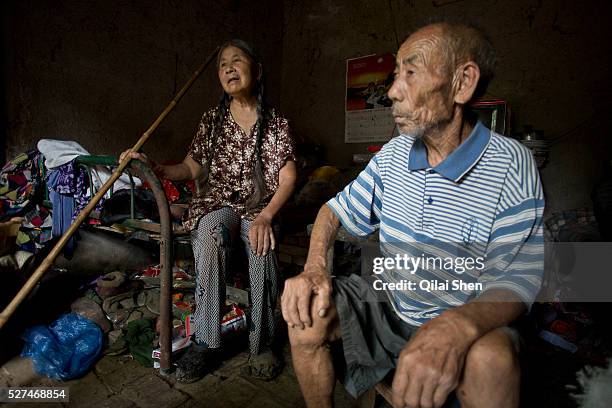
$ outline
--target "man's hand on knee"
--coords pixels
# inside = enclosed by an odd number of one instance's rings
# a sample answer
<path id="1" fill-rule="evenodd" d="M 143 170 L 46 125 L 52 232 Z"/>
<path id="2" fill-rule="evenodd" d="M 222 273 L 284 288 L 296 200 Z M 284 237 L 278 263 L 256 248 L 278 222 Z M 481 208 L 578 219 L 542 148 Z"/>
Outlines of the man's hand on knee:
<path id="1" fill-rule="evenodd" d="M 331 278 L 325 270 L 313 269 L 315 270 L 306 270 L 299 275 L 286 281 L 281 301 L 282 314 L 284 319 L 291 328 L 303 328 L 312 326 L 311 308 L 312 306 L 317 316 L 324 317 L 329 309 L 331 304 Z M 314 305 L 311 304 L 314 294 Z"/>
<path id="2" fill-rule="evenodd" d="M 443 405 L 447 397 L 457 386 L 462 373 L 466 355 L 473 341 L 472 336 L 473 331 L 465 321 L 457 316 L 447 314 L 434 319 L 423 325 L 406 345 L 400 354 L 393 382 L 393 402 L 396 407 L 439 407 Z"/>

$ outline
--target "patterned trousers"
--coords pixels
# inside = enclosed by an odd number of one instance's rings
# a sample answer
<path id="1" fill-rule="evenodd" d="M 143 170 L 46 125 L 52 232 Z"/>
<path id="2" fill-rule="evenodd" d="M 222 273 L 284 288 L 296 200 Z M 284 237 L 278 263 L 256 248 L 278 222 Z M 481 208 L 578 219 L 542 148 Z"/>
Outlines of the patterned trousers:
<path id="1" fill-rule="evenodd" d="M 252 252 L 248 238 L 248 233 L 251 222 L 240 218 L 232 209 L 226 207 L 207 214 L 200 219 L 197 229 L 192 231 L 191 238 L 197 276 L 196 289 L 196 309 L 194 314 L 196 326 L 196 341 L 211 348 L 220 348 L 222 343 L 220 322 L 225 302 L 225 279 L 235 240 L 238 234 L 244 243 L 248 259 L 252 309 L 250 319 L 248 320 L 250 353 L 256 355 L 268 348 L 275 336 L 274 310 L 278 294 L 277 264 L 276 255 L 273 250 L 262 256 L 258 256 Z"/>

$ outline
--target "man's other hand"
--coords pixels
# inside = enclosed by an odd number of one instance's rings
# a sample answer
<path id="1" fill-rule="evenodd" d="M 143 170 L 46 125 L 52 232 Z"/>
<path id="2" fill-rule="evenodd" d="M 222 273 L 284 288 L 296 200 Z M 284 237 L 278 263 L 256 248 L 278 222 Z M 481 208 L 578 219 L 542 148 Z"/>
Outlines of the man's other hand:
<path id="1" fill-rule="evenodd" d="M 457 388 L 464 365 L 466 356 L 474 340 L 473 335 L 476 331 L 466 319 L 451 312 L 447 312 L 424 324 L 407 344 L 400 354 L 392 385 L 393 391 L 393 403 L 395 407 L 425 408 L 442 406 L 451 392 Z"/>

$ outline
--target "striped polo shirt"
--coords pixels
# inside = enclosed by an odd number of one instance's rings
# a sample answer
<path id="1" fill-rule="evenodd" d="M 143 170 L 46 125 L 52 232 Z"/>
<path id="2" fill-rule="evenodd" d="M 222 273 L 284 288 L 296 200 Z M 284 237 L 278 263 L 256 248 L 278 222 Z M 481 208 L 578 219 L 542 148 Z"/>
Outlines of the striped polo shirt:
<path id="1" fill-rule="evenodd" d="M 389 268 L 376 276 L 383 282 L 397 285 L 384 287 L 398 315 L 408 323 L 419 326 L 447 309 L 462 305 L 489 289 L 507 289 L 517 294 L 529 307 L 540 289 L 543 271 L 543 223 L 544 197 L 538 172 L 530 151 L 515 140 L 494 133 L 478 122 L 469 137 L 442 162 L 433 168 L 428 164 L 426 148 L 422 140 L 410 135 L 401 135 L 389 141 L 360 174 L 327 204 L 350 233 L 357 236 L 365 236 L 379 230 L 381 256 L 421 259 L 420 268 L 406 267 L 415 263 Z M 405 289 L 387 289 L 403 287 L 397 284 L 413 285 Z M 448 283 L 464 283 L 455 289 Z M 468 261 L 472 268 L 465 268 Z"/>

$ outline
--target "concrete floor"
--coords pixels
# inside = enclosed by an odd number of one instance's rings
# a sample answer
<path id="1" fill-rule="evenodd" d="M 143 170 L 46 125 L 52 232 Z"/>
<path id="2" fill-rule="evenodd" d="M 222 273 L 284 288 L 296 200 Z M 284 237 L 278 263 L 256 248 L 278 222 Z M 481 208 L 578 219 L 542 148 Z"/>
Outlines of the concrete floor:
<path id="1" fill-rule="evenodd" d="M 60 383 L 45 379 L 35 379 L 30 386 L 69 386 L 70 403 L 48 403 L 42 404 L 28 403 L 28 406 L 61 407 L 101 407 L 118 408 L 141 407 L 204 407 L 208 408 L 239 407 L 249 407 L 294 408 L 305 407 L 290 359 L 290 355 L 286 352 L 287 363 L 282 374 L 272 382 L 265 382 L 241 375 L 240 368 L 247 364 L 248 352 L 243 352 L 226 361 L 220 368 L 196 383 L 188 384 L 175 383 L 173 376 L 163 378 L 156 369 L 143 367 L 128 356 L 104 356 L 88 374 L 79 379 Z M 356 402 L 340 385 L 336 387 L 335 397 L 336 406 L 340 408 L 357 407 Z"/>

